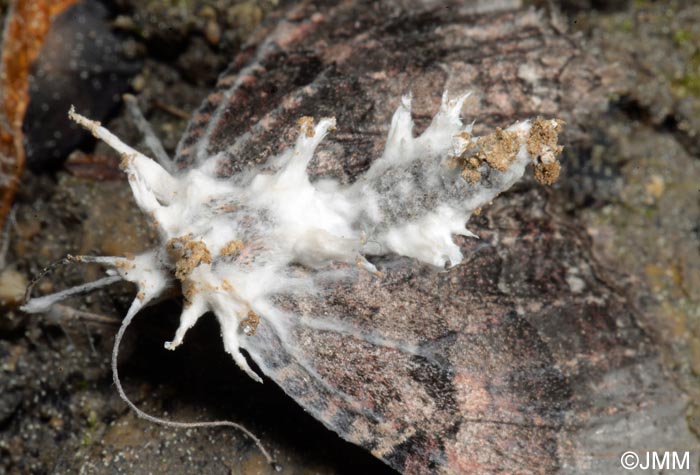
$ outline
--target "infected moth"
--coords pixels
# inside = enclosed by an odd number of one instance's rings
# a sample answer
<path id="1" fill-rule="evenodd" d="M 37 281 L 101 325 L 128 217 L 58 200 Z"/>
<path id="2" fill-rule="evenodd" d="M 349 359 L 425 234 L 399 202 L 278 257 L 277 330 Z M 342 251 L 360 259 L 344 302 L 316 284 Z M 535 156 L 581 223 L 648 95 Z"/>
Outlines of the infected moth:
<path id="1" fill-rule="evenodd" d="M 471 125 L 464 126 L 459 115 L 468 94 L 451 100 L 446 92 L 430 126 L 418 136 L 414 136 L 410 96 L 403 97 L 393 116 L 382 155 L 351 185 L 329 179 L 310 181 L 306 168 L 323 138 L 335 129 L 334 118 L 300 118 L 296 142 L 264 165 L 226 178 L 219 176 L 215 155 L 186 170 L 176 173 L 125 144 L 105 128 L 71 110 L 69 116 L 120 153 L 136 203 L 158 228 L 161 242 L 157 248 L 137 256 L 81 257 L 84 261 L 97 262 L 109 267 L 107 278 L 51 295 L 32 299 L 23 307 L 26 312 L 39 312 L 65 297 L 122 279 L 136 284 L 137 292 L 115 342 L 114 366 L 121 336 L 138 311 L 172 287 L 180 287 L 185 303 L 176 334 L 164 346 L 172 351 L 181 344 L 188 331 L 204 313 L 213 312 L 220 324 L 224 347 L 243 371 L 256 381 L 263 381 L 240 350 L 244 349 L 260 369 L 274 379 L 288 358 L 294 358 L 320 388 L 333 388 L 329 376 L 322 374 L 302 351 L 306 331 L 329 332 L 430 361 L 431 355 L 416 345 L 348 324 L 341 316 L 325 313 L 313 319 L 306 316 L 315 311 L 310 302 L 321 300 L 328 289 L 373 279 L 397 265 L 428 266 L 435 272 L 448 271 L 464 259 L 454 235 L 475 236 L 464 227 L 470 216 L 520 179 L 530 164 L 539 182 L 550 184 L 558 177 L 560 147 L 557 143 L 560 121 L 540 119 L 519 122 L 486 136 L 473 136 Z M 347 394 L 344 401 L 364 414 L 359 401 Z M 369 412 L 365 415 L 381 423 L 382 418 Z"/>
<path id="2" fill-rule="evenodd" d="M 291 292 L 313 293 L 320 277 L 327 283 L 348 277 L 347 266 L 356 266 L 370 273 L 381 272 L 369 259 L 375 256 L 395 255 L 409 257 L 440 270 L 458 265 L 463 257 L 452 235 L 475 236 L 464 227 L 470 216 L 520 179 L 530 163 L 539 181 L 550 185 L 559 174 L 558 120 L 523 121 L 487 136 L 472 137 L 472 125 L 464 126 L 459 115 L 467 94 L 453 101 L 444 93 L 442 103 L 430 126 L 419 137 L 412 136 L 411 99 L 405 96 L 394 114 L 383 154 L 358 181 L 345 187 L 331 180 L 312 184 L 305 170 L 321 140 L 336 126 L 334 118 L 323 118 L 314 126 L 312 118 L 300 118 L 300 132 L 294 146 L 271 160 L 275 167 L 270 171 L 252 171 L 225 180 L 216 176 L 216 156 L 181 174 L 170 174 L 158 163 L 125 144 L 99 124 L 71 111 L 69 116 L 122 155 L 122 164 L 137 204 L 157 225 L 162 246 L 132 258 L 114 256 L 91 259 L 111 267 L 110 275 L 134 283 L 139 288 L 125 321 L 170 287 L 179 285 L 186 302 L 175 337 L 164 346 L 172 351 L 182 343 L 186 333 L 205 312 L 213 311 L 220 323 L 225 347 L 241 369 L 256 381 L 261 381 L 239 350 L 255 344 L 255 332 L 262 319 L 283 336 L 288 316 L 278 312 L 271 298 L 276 294 Z M 34 313 L 71 294 L 71 290 L 31 300 L 23 309 Z"/>

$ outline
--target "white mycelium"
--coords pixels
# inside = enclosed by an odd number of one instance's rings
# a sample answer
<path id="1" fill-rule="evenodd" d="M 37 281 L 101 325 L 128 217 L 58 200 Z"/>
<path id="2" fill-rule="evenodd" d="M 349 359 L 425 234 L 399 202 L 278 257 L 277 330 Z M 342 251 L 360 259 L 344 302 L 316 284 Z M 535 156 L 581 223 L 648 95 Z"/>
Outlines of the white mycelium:
<path id="1" fill-rule="evenodd" d="M 220 323 L 225 347 L 240 367 L 254 379 L 260 381 L 239 350 L 242 338 L 253 338 L 259 320 L 274 317 L 265 313 L 265 299 L 277 292 L 310 285 L 299 267 L 318 272 L 335 263 L 349 263 L 374 273 L 378 271 L 367 257 L 394 254 L 411 257 L 442 270 L 460 263 L 463 257 L 452 235 L 473 236 L 464 226 L 473 212 L 513 185 L 523 174 L 527 165 L 533 162 L 537 179 L 550 184 L 558 174 L 556 135 L 560 124 L 555 120 L 523 121 L 484 137 L 471 137 L 472 127 L 461 124 L 460 111 L 466 96 L 450 101 L 446 94 L 430 126 L 419 137 L 413 137 L 409 97 L 405 97 L 393 116 L 384 153 L 350 186 L 327 180 L 312 184 L 305 170 L 321 140 L 335 127 L 335 119 L 322 119 L 313 127 L 311 118 L 300 119 L 301 131 L 295 145 L 271 161 L 277 168 L 273 171 L 248 173 L 224 179 L 216 176 L 216 156 L 194 168 L 172 175 L 159 164 L 126 145 L 99 124 L 71 111 L 69 116 L 123 155 L 123 166 L 138 206 L 158 224 L 161 246 L 134 258 L 106 257 L 98 261 L 111 266 L 110 274 L 137 284 L 138 293 L 129 310 L 122 330 L 139 310 L 170 287 L 180 285 L 186 302 L 175 334 L 165 347 L 175 349 L 201 315 L 212 310 Z M 52 303 L 75 293 L 68 291 L 32 300 L 23 307 L 28 311 L 43 311 Z"/>

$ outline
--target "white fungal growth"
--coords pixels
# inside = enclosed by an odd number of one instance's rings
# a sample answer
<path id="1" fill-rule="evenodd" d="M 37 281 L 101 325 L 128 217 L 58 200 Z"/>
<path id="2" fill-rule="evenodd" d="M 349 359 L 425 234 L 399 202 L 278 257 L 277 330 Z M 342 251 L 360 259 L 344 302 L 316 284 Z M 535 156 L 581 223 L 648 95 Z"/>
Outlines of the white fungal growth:
<path id="1" fill-rule="evenodd" d="M 368 258 L 390 254 L 410 257 L 441 270 L 461 263 L 462 255 L 452 235 L 475 236 L 464 227 L 474 211 L 485 205 L 521 178 L 528 164 L 532 163 L 539 180 L 550 184 L 559 172 L 556 156 L 562 148 L 556 144 L 560 123 L 554 120 L 523 121 L 484 137 L 472 137 L 472 127 L 463 125 L 459 114 L 466 96 L 451 101 L 444 94 L 441 106 L 430 125 L 418 138 L 413 136 L 410 97 L 404 97 L 393 117 L 384 152 L 354 184 L 344 185 L 327 180 L 321 185 L 310 181 L 306 168 L 320 142 L 335 128 L 335 118 L 322 118 L 314 127 L 311 118 L 300 119 L 301 130 L 295 145 L 271 161 L 278 169 L 223 179 L 213 173 L 215 157 L 194 168 L 173 175 L 162 166 L 120 141 L 101 125 L 71 111 L 69 116 L 123 155 L 123 166 L 138 206 L 157 223 L 161 246 L 134 258 L 106 258 L 101 262 L 112 267 L 109 274 L 137 284 L 138 294 L 128 314 L 129 321 L 138 310 L 172 286 L 179 285 L 186 301 L 174 339 L 164 344 L 168 350 L 177 348 L 200 316 L 211 310 L 219 320 L 225 347 L 241 369 L 260 382 L 240 351 L 242 339 L 254 338 L 258 321 L 275 316 L 265 313 L 267 298 L 277 292 L 310 285 L 292 269 L 304 266 L 312 272 L 322 270 L 335 263 L 356 264 L 370 273 L 378 272 Z M 36 312 L 75 292 L 65 292 L 29 301 L 23 309 Z"/>

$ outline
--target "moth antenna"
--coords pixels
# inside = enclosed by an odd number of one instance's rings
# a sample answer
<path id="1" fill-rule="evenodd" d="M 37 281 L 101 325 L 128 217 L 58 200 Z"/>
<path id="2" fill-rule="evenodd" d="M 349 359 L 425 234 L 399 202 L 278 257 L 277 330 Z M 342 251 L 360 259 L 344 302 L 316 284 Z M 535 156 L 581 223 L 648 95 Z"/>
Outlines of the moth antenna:
<path id="1" fill-rule="evenodd" d="M 259 438 L 249 430 L 242 425 L 234 422 L 225 420 L 219 421 L 197 422 L 181 422 L 168 420 L 151 415 L 138 408 L 128 397 L 123 388 L 119 377 L 118 368 L 118 360 L 120 345 L 126 330 L 129 326 L 137 312 L 142 308 L 147 301 L 147 299 L 142 300 L 135 298 L 116 335 L 112 352 L 111 365 L 113 376 L 113 380 L 120 397 L 134 412 L 139 417 L 150 422 L 158 424 L 163 426 L 175 428 L 201 428 L 224 427 L 231 427 L 241 432 L 254 442 L 267 461 L 276 471 L 280 471 L 281 467 L 265 448 Z"/>
<path id="2" fill-rule="evenodd" d="M 146 146 L 150 149 L 156 160 L 167 172 L 172 173 L 175 171 L 172 160 L 165 150 L 160 140 L 155 133 L 149 121 L 144 116 L 138 104 L 136 97 L 130 94 L 125 94 L 122 96 L 133 123 L 142 135 Z"/>

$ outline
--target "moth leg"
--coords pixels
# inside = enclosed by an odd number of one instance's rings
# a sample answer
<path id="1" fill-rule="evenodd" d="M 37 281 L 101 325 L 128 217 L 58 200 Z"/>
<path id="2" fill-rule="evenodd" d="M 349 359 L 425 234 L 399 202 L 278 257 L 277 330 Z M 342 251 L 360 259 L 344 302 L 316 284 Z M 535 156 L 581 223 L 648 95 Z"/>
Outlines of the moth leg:
<path id="1" fill-rule="evenodd" d="M 38 313 L 47 311 L 53 304 L 71 297 L 77 295 L 101 288 L 116 282 L 122 280 L 121 276 L 107 276 L 88 283 L 76 286 L 51 294 L 30 299 L 19 308 L 26 313 Z"/>
<path id="2" fill-rule="evenodd" d="M 241 332 L 240 325 L 241 318 L 237 314 L 223 313 L 220 308 L 215 314 L 221 326 L 223 340 L 225 350 L 231 355 L 238 366 L 255 381 L 261 383 L 263 382 L 262 378 L 251 369 L 246 359 L 240 350 L 239 336 Z"/>
<path id="3" fill-rule="evenodd" d="M 75 112 L 72 106 L 68 116 L 74 121 L 88 130 L 97 138 L 104 142 L 123 156 L 122 166 L 126 173 L 135 198 L 139 207 L 146 213 L 155 213 L 161 209 L 163 205 L 169 205 L 173 200 L 178 188 L 178 181 L 165 169 L 155 161 L 139 152 L 123 142 L 98 122 L 89 119 Z"/>
<path id="4" fill-rule="evenodd" d="M 70 288 L 51 294 L 40 297 L 31 298 L 31 294 L 34 287 L 42 278 L 53 271 L 57 267 L 74 263 L 97 263 L 112 266 L 116 266 L 124 259 L 116 256 L 74 256 L 70 255 L 52 263 L 46 267 L 37 275 L 33 279 L 26 288 L 24 300 L 21 310 L 28 313 L 38 313 L 47 311 L 53 304 L 71 297 L 80 294 L 109 285 L 122 279 L 122 277 L 116 276 L 108 270 L 109 276 L 99 279 L 95 281 Z"/>
<path id="5" fill-rule="evenodd" d="M 194 296 L 188 303 L 187 301 L 180 317 L 180 324 L 172 341 L 166 342 L 164 345 L 166 349 L 173 350 L 177 348 L 182 342 L 187 331 L 194 326 L 194 325 L 203 314 L 207 312 L 208 308 L 206 301 L 202 297 Z"/>

